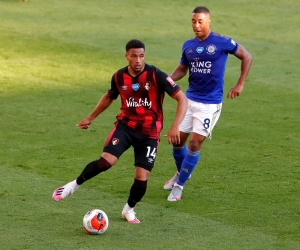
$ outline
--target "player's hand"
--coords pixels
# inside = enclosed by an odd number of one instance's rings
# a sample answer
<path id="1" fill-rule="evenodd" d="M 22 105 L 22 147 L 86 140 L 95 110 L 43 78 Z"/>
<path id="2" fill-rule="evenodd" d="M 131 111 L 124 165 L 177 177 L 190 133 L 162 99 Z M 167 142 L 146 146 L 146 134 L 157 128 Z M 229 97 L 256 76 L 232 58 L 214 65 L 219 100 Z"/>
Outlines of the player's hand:
<path id="1" fill-rule="evenodd" d="M 241 93 L 243 89 L 243 85 L 242 84 L 238 84 L 232 88 L 231 89 L 228 93 L 227 96 L 227 98 L 231 98 L 232 99 L 238 97 Z"/>
<path id="2" fill-rule="evenodd" d="M 173 144 L 175 145 L 180 144 L 180 132 L 178 128 L 174 128 L 172 127 L 168 132 L 168 133 L 164 135 L 164 137 L 168 137 L 168 142 L 169 144 Z"/>
<path id="3" fill-rule="evenodd" d="M 79 122 L 81 123 L 77 124 L 76 125 L 76 126 L 82 129 L 88 129 L 90 124 L 91 124 L 92 121 L 91 121 L 87 118 L 85 119 Z"/>

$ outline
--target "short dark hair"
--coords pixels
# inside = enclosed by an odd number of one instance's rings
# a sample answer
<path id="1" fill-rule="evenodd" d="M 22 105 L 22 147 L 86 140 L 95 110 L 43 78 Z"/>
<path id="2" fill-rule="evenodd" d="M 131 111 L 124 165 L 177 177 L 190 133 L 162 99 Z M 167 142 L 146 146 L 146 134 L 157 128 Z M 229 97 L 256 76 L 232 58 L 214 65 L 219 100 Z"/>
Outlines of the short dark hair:
<path id="1" fill-rule="evenodd" d="M 142 41 L 135 39 L 130 40 L 128 43 L 127 43 L 125 48 L 126 50 L 127 53 L 130 49 L 135 48 L 143 48 L 145 51 L 145 45 Z"/>
<path id="2" fill-rule="evenodd" d="M 206 13 L 210 14 L 210 11 L 208 10 L 209 9 L 203 6 L 199 6 L 195 8 L 192 13 Z"/>

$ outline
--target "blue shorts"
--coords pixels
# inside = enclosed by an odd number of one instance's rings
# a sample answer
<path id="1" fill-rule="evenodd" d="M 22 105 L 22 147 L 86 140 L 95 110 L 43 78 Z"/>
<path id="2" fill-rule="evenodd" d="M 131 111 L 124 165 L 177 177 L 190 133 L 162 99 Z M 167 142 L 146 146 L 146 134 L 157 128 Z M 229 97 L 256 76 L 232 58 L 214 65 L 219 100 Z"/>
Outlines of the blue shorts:
<path id="1" fill-rule="evenodd" d="M 155 159 L 156 157 L 159 140 L 150 138 L 140 134 L 136 132 L 121 121 L 118 121 L 115 126 L 113 130 L 112 130 L 107 138 L 104 146 L 103 151 L 112 154 L 118 158 L 128 149 L 129 149 L 131 145 L 134 149 L 135 165 L 137 167 L 141 167 L 149 171 L 151 171 L 154 165 Z"/>

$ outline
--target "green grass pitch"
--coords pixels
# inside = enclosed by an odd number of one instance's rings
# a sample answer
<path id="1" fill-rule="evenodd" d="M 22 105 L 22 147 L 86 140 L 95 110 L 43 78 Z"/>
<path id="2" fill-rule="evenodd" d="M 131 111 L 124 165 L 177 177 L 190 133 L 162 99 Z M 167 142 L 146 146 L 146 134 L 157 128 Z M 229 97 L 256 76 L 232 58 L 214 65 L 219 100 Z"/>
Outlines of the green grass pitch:
<path id="1" fill-rule="evenodd" d="M 0 0 L 0 227 L 0 249 L 10 250 L 29 249 L 93 249 L 130 250 L 134 249 L 227 250 L 251 249 L 256 250 L 300 250 L 300 125 L 299 17 L 300 5 L 298 0 L 258 1 L 218 0 L 214 1 L 150 0 L 117 0 L 113 1 L 95 0 L 77 1 Z M 84 184 L 74 195 L 59 203 L 52 202 L 51 196 L 54 189 L 75 178 L 89 161 L 97 159 L 101 153 L 103 144 L 112 127 L 119 109 L 119 99 L 114 103 L 111 108 L 98 117 L 88 131 L 79 130 L 75 125 L 89 114 L 101 96 L 109 88 L 110 78 L 115 71 L 127 64 L 124 55 L 126 42 L 134 37 L 146 43 L 146 63 L 153 64 L 170 74 L 180 60 L 182 43 L 193 36 L 190 21 L 192 8 L 204 4 L 211 10 L 212 30 L 231 37 L 246 48 L 253 56 L 253 64 L 242 95 L 234 100 L 224 99 L 221 117 L 214 131 L 212 140 L 206 141 L 201 152 L 201 159 L 184 191 L 182 201 L 171 203 L 166 200 L 169 193 L 161 188 L 174 173 L 175 169 L 171 153 L 171 147 L 163 137 L 160 144 L 155 166 L 148 182 L 148 190 L 142 201 L 135 209 L 141 224 L 131 225 L 122 219 L 121 212 L 133 180 L 133 153 L 130 148 L 113 168 Z M 111 223 L 105 234 L 98 236 L 87 235 L 82 228 L 82 219 L 85 213 L 92 208 L 99 208 L 106 212 Z M 225 95 L 236 82 L 240 68 L 240 61 L 229 55 L 225 79 Z M 165 112 L 164 134 L 167 130 L 174 116 L 174 101 L 167 97 L 164 104 Z M 187 86 L 187 77 L 177 83 L 185 90 Z"/>

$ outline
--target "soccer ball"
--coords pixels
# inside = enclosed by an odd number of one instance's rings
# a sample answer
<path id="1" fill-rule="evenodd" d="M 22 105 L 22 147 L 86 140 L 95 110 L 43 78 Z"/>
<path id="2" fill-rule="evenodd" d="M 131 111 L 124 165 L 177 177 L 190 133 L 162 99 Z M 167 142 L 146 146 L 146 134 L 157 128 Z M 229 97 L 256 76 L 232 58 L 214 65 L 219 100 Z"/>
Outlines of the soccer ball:
<path id="1" fill-rule="evenodd" d="M 109 223 L 108 217 L 105 212 L 99 209 L 93 209 L 89 211 L 88 211 L 83 218 L 83 226 L 85 231 L 89 234 L 94 234 L 92 235 L 98 234 L 102 234 L 107 230 Z"/>

